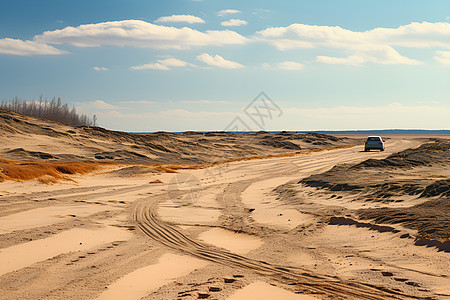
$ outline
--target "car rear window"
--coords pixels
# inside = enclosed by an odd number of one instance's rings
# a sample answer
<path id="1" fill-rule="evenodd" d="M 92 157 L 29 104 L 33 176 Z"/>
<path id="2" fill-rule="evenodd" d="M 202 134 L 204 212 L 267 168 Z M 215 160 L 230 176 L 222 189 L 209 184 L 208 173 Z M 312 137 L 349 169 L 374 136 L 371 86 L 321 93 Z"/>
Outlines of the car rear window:
<path id="1" fill-rule="evenodd" d="M 380 138 L 378 137 L 368 137 L 367 141 L 380 141 Z"/>

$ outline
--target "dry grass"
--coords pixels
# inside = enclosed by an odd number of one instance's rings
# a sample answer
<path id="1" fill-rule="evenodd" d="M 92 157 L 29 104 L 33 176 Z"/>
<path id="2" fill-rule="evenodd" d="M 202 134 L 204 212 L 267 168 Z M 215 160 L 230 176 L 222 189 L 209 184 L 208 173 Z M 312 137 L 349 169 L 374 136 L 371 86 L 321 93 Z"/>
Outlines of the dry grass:
<path id="1" fill-rule="evenodd" d="M 14 160 L 0 159 L 0 182 L 7 180 L 22 181 L 37 179 L 44 183 L 53 183 L 59 180 L 72 180 L 66 175 L 81 174 L 89 173 L 97 169 L 101 165 L 103 164 L 91 162 L 63 162 L 59 163 L 43 162 L 15 161 Z"/>
<path id="2" fill-rule="evenodd" d="M 177 173 L 177 171 L 175 171 L 175 165 L 151 165 L 151 167 L 155 167 L 155 169 L 157 172 L 166 173 Z M 180 164 L 179 166 L 181 166 Z"/>

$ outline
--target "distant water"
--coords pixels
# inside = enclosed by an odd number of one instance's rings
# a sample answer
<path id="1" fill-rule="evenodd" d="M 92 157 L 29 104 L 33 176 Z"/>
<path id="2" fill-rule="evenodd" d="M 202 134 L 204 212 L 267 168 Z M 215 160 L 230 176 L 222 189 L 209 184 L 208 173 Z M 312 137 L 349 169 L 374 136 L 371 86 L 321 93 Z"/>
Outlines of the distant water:
<path id="1" fill-rule="evenodd" d="M 284 131 L 291 133 L 311 133 L 309 132 L 315 133 L 335 135 L 338 134 L 351 134 L 374 135 L 381 135 L 404 134 L 412 134 L 435 135 L 450 135 L 450 130 L 442 129 L 444 130 L 434 130 L 412 129 L 387 129 L 383 130 L 348 130 L 328 131 L 324 130 L 314 131 Z M 245 133 L 256 132 L 254 131 L 229 131 L 232 133 L 240 134 Z M 153 133 L 155 132 L 130 132 L 136 134 L 144 134 Z M 219 132 L 217 131 L 196 131 L 202 133 L 215 132 Z M 273 133 L 278 133 L 283 131 L 267 131 Z M 172 132 L 175 133 L 182 133 L 180 132 Z"/>

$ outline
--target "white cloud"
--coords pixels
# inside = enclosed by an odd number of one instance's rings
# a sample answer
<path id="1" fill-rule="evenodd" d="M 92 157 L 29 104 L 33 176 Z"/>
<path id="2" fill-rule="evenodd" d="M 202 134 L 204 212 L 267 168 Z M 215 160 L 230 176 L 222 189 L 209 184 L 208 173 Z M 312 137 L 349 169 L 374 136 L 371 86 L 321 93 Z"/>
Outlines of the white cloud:
<path id="1" fill-rule="evenodd" d="M 166 130 L 164 131 L 208 130 L 223 130 L 228 123 L 236 116 L 236 112 L 228 112 L 202 111 L 194 112 L 183 109 L 174 109 L 172 110 L 165 110 L 152 112 L 132 113 L 121 111 L 96 112 L 103 125 L 107 128 L 120 130 L 135 131 L 145 131 L 143 132 Z"/>
<path id="2" fill-rule="evenodd" d="M 110 104 L 102 100 L 94 100 L 96 101 L 84 102 L 76 103 L 77 107 L 81 109 L 81 111 L 86 111 L 99 110 L 97 109 L 104 110 L 110 110 L 119 109 L 120 107 Z"/>
<path id="3" fill-rule="evenodd" d="M 222 10 L 217 13 L 217 15 L 222 17 L 227 15 L 232 14 L 241 13 L 241 11 L 234 9 L 224 9 L 226 10 Z"/>
<path id="4" fill-rule="evenodd" d="M 435 47 L 450 48 L 450 23 L 435 23 L 423 22 L 421 23 L 413 23 L 395 28 L 376 28 L 372 30 L 362 32 L 358 32 L 345 29 L 338 26 L 323 26 L 299 24 L 295 24 L 285 27 L 273 27 L 257 32 L 254 38 L 271 44 L 281 50 L 285 50 L 299 48 L 311 48 L 324 47 L 341 49 L 346 52 L 353 52 L 353 54 L 343 58 L 330 57 L 326 56 L 319 56 L 316 60 L 327 63 L 354 64 L 360 64 L 368 62 L 384 64 L 419 64 L 420 62 L 400 55 L 392 46 L 397 46 L 417 48 L 428 48 Z"/>
<path id="5" fill-rule="evenodd" d="M 416 105 L 408 105 L 397 103 L 391 103 L 386 105 L 370 106 L 351 106 L 317 107 L 309 108 L 287 107 L 283 108 L 283 118 L 273 119 L 265 130 L 324 130 L 331 129 L 335 130 L 356 129 L 414 128 L 433 129 L 450 129 L 447 121 L 450 110 L 448 106 L 426 104 Z M 106 128 L 133 131 L 152 131 L 165 130 L 174 131 L 197 130 L 223 130 L 237 115 L 245 120 L 246 116 L 234 111 L 193 111 L 182 109 L 174 109 L 149 112 L 141 112 L 133 113 L 122 109 L 99 112 L 92 109 L 91 113 L 96 113 Z M 366 121 L 372 119 L 375 114 L 378 122 L 372 123 Z"/>
<path id="6" fill-rule="evenodd" d="M 435 60 L 443 64 L 449 64 L 450 66 L 450 51 L 436 51 L 437 56 L 434 56 Z"/>
<path id="7" fill-rule="evenodd" d="M 405 47 L 420 48 L 442 47 L 450 49 L 450 23 L 440 22 L 435 23 L 425 22 L 418 23 L 417 21 L 409 24 L 401 26 L 397 28 L 376 28 L 370 31 L 364 32 L 368 39 L 376 42 L 383 43 L 395 46 L 396 45 Z"/>
<path id="8" fill-rule="evenodd" d="M 244 66 L 236 62 L 232 61 L 226 60 L 222 57 L 218 55 L 212 56 L 206 53 L 197 56 L 197 59 L 211 66 L 220 67 L 218 68 L 233 69 L 242 68 L 246 66 Z"/>
<path id="9" fill-rule="evenodd" d="M 5 39 L 0 39 L 0 54 L 17 55 L 23 56 L 40 55 L 51 55 L 64 54 L 68 52 L 57 49 L 42 42 L 32 41 L 23 41 L 19 39 L 3 38 Z"/>
<path id="10" fill-rule="evenodd" d="M 194 67 L 195 65 L 186 62 L 175 58 L 166 58 L 168 59 L 158 60 L 154 63 L 145 64 L 141 65 L 133 66 L 128 69 L 133 70 L 143 70 L 147 69 L 162 70 L 172 70 L 172 68 L 183 67 L 191 66 Z"/>
<path id="11" fill-rule="evenodd" d="M 448 37 L 450 34 L 450 23 L 433 23 L 424 22 L 420 23 L 413 23 L 395 28 L 377 28 L 363 32 L 356 32 L 342 28 L 338 26 L 323 26 L 299 24 L 295 24 L 285 27 L 273 27 L 260 31 L 256 33 L 256 39 L 265 41 L 275 46 L 281 50 L 296 48 L 312 48 L 320 46 L 326 46 L 336 48 L 365 49 L 370 48 L 374 45 L 395 45 L 418 48 L 439 47 L 450 48 L 450 41 Z"/>
<path id="12" fill-rule="evenodd" d="M 160 70 L 171 70 L 169 67 L 164 65 L 164 64 L 156 62 L 157 63 L 152 63 L 140 65 L 130 67 L 129 69 L 132 70 L 143 70 L 147 69 Z"/>
<path id="13" fill-rule="evenodd" d="M 96 66 L 92 68 L 96 71 L 106 71 L 110 69 L 105 67 L 100 67 Z"/>
<path id="14" fill-rule="evenodd" d="M 247 25 L 248 23 L 247 21 L 239 19 L 229 19 L 231 20 L 221 22 L 221 25 L 224 26 L 238 26 Z"/>
<path id="15" fill-rule="evenodd" d="M 300 63 L 292 61 L 287 61 L 279 63 L 276 65 L 278 69 L 285 70 L 300 70 L 304 68 L 304 65 Z"/>
<path id="16" fill-rule="evenodd" d="M 155 22 L 163 22 L 161 23 L 168 22 L 182 22 L 191 24 L 198 23 L 204 23 L 206 22 L 202 19 L 198 17 L 191 15 L 173 15 L 171 16 L 166 16 L 158 18 Z"/>
<path id="17" fill-rule="evenodd" d="M 102 114 L 119 118 L 129 118 L 133 119 L 144 118 L 160 118 L 177 119 L 179 118 L 195 120 L 203 120 L 207 119 L 209 123 L 213 120 L 219 117 L 227 120 L 231 118 L 236 116 L 236 112 L 223 112 L 207 111 L 203 111 L 193 112 L 188 110 L 182 109 L 170 109 L 166 110 L 154 112 L 132 113 L 126 113 L 119 111 L 111 111 L 105 112 Z M 178 130 L 183 130 L 182 128 Z"/>
<path id="18" fill-rule="evenodd" d="M 262 8 L 256 8 L 258 9 L 254 9 L 252 13 L 254 15 L 259 15 L 263 18 L 267 18 L 266 17 L 267 14 L 272 12 L 271 10 Z"/>
<path id="19" fill-rule="evenodd" d="M 75 27 L 70 26 L 60 30 L 48 31 L 34 37 L 35 41 L 42 43 L 57 44 L 69 44 L 80 47 L 91 47 L 107 45 L 120 46 L 146 47 L 160 49 L 186 49 L 196 46 L 218 46 L 232 44 L 244 44 L 249 40 L 241 35 L 233 31 L 227 30 L 210 30 L 205 32 L 201 32 L 187 27 L 179 28 L 157 25 L 143 21 L 137 20 L 125 20 L 123 21 L 117 21 L 82 25 Z"/>
<path id="20" fill-rule="evenodd" d="M 91 101 L 91 106 L 97 108 L 101 109 L 105 109 L 110 110 L 117 109 L 120 107 L 113 105 L 109 104 L 102 100 L 96 100 L 92 102 Z"/>
<path id="21" fill-rule="evenodd" d="M 302 120 L 302 123 L 296 126 L 307 127 L 302 130 L 309 130 L 332 129 L 336 130 L 353 129 L 369 129 L 373 128 L 382 129 L 388 128 L 409 129 L 414 129 L 418 128 L 425 129 L 437 129 L 448 128 L 447 116 L 450 115 L 450 107 L 446 106 L 430 105 L 406 105 L 394 102 L 389 104 L 377 106 L 342 106 L 328 107 L 306 108 L 284 108 L 285 118 L 288 123 L 291 120 Z M 376 114 L 378 122 L 375 124 L 367 123 L 367 120 L 371 120 Z M 430 118 L 423 116 L 433 116 Z"/>
<path id="22" fill-rule="evenodd" d="M 215 101 L 209 100 L 184 100 L 186 101 L 181 101 L 181 103 L 194 104 L 224 104 L 231 103 L 228 101 L 223 101 L 219 100 Z"/>
<path id="23" fill-rule="evenodd" d="M 422 64 L 422 62 L 402 56 L 397 51 L 392 48 L 388 46 L 380 46 L 378 47 L 374 46 L 373 49 L 369 49 L 360 54 L 353 55 L 345 57 L 337 57 L 321 56 L 317 56 L 317 61 L 323 63 L 334 64 L 355 65 L 353 66 L 361 65 L 366 63 L 385 64 L 398 64 L 417 65 Z"/>
<path id="24" fill-rule="evenodd" d="M 445 107 L 425 105 L 404 105 L 400 103 L 394 102 L 381 106 L 366 106 L 362 107 L 354 106 L 344 106 L 309 108 L 305 109 L 301 108 L 285 108 L 284 112 L 288 114 L 307 114 L 324 119 L 326 118 L 339 119 L 351 117 L 359 117 L 363 116 L 363 119 L 375 115 L 382 116 L 388 114 L 400 116 L 402 113 L 409 114 L 423 114 L 424 111 L 437 111 L 439 110 L 450 111 L 450 107 Z"/>
<path id="25" fill-rule="evenodd" d="M 330 64 L 334 64 L 355 65 L 360 65 L 366 62 L 368 60 L 360 55 L 351 55 L 351 56 L 339 58 L 339 57 L 319 56 L 315 59 L 319 62 Z"/>
<path id="26" fill-rule="evenodd" d="M 172 58 L 167 58 L 169 59 L 160 60 L 159 62 L 163 63 L 168 66 L 173 67 L 183 67 L 192 65 L 184 61 L 178 59 Z"/>
<path id="27" fill-rule="evenodd" d="M 274 64 L 264 63 L 262 65 L 263 69 L 268 70 L 284 70 L 291 71 L 300 70 L 304 69 L 305 66 L 302 64 L 297 62 L 291 61 L 285 61 L 283 62 L 278 63 Z"/>
<path id="28" fill-rule="evenodd" d="M 128 104 L 154 104 L 158 103 L 154 101 L 143 100 L 140 100 L 136 101 L 122 101 L 119 103 Z"/>

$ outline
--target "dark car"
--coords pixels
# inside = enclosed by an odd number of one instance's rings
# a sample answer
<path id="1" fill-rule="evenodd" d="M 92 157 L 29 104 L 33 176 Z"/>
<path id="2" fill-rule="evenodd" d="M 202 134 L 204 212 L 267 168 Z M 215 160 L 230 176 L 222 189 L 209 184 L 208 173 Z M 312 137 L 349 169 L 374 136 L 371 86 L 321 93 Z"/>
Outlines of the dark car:
<path id="1" fill-rule="evenodd" d="M 372 149 L 383 151 L 385 150 L 385 143 L 380 136 L 369 136 L 366 141 L 364 151 L 369 151 Z"/>

